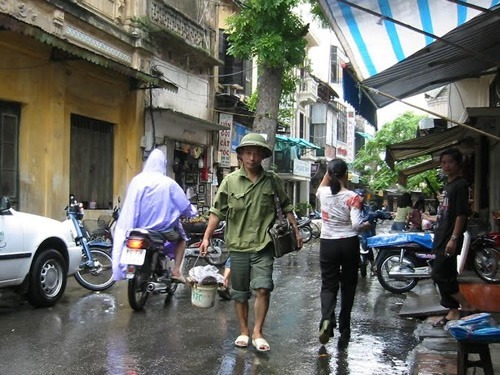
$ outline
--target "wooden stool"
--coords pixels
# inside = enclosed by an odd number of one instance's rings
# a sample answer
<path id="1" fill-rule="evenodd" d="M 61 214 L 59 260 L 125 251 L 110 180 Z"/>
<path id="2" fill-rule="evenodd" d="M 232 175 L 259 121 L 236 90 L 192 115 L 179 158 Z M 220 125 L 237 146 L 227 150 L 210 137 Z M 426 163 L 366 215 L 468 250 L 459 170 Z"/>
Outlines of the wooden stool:
<path id="1" fill-rule="evenodd" d="M 457 375 L 464 375 L 467 373 L 467 369 L 471 367 L 481 367 L 483 370 L 485 375 L 494 375 L 492 363 L 489 348 L 489 343 L 480 342 L 474 341 L 457 341 L 458 345 L 457 356 Z M 479 354 L 480 358 L 479 360 L 472 361 L 468 359 L 468 354 Z"/>

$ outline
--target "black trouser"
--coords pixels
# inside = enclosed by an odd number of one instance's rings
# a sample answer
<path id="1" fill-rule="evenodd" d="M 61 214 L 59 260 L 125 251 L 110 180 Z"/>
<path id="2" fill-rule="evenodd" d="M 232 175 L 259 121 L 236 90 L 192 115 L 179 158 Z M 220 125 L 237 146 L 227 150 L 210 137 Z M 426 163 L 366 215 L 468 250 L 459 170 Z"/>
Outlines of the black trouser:
<path id="1" fill-rule="evenodd" d="M 450 309 L 458 309 L 460 306 L 457 300 L 456 300 L 451 296 L 459 292 L 459 286 L 457 278 L 458 275 L 457 270 L 457 256 L 455 255 L 448 257 L 443 254 L 437 253 L 432 264 L 432 278 L 438 287 L 441 298 L 440 304 L 444 307 Z"/>
<path id="2" fill-rule="evenodd" d="M 336 326 L 335 311 L 339 286 L 341 293 L 341 307 L 339 317 L 339 332 L 350 331 L 351 313 L 358 279 L 359 251 L 359 241 L 358 236 L 341 239 L 320 239 L 320 264 L 322 280 L 321 292 L 320 294 L 322 319 L 320 325 L 325 320 L 329 320 L 335 328 Z"/>

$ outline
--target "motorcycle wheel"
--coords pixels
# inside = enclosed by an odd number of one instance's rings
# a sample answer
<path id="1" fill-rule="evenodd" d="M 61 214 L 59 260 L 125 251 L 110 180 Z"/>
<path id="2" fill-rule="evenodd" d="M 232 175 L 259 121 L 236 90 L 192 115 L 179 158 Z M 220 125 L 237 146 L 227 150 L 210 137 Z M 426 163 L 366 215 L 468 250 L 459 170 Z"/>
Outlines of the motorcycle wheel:
<path id="1" fill-rule="evenodd" d="M 171 283 L 167 291 L 167 295 L 165 299 L 164 304 L 166 304 L 170 302 L 177 289 L 179 284 L 177 283 Z"/>
<path id="2" fill-rule="evenodd" d="M 95 262 L 97 262 L 97 266 L 93 267 L 89 267 L 84 263 L 87 261 L 87 257 L 83 252 L 82 259 L 82 264 L 84 264 L 74 276 L 77 282 L 82 286 L 92 291 L 101 291 L 109 288 L 116 282 L 113 280 L 112 259 L 109 253 L 99 248 L 90 246 L 90 251 Z"/>
<path id="3" fill-rule="evenodd" d="M 320 227 L 317 223 L 313 222 L 311 222 L 312 237 L 315 239 L 319 238 L 321 233 L 321 231 Z"/>
<path id="4" fill-rule="evenodd" d="M 368 260 L 366 255 L 364 254 L 360 254 L 360 271 L 361 277 L 365 278 L 367 275 L 367 270 Z"/>
<path id="5" fill-rule="evenodd" d="M 299 229 L 299 233 L 303 240 L 303 243 L 305 243 L 309 242 L 312 238 L 312 231 L 311 227 L 307 226 L 305 226 L 300 228 Z"/>
<path id="6" fill-rule="evenodd" d="M 212 238 L 211 242 L 210 247 L 205 258 L 208 264 L 216 266 L 223 266 L 226 262 L 229 257 L 229 252 L 225 244 L 224 240 L 217 238 Z"/>
<path id="7" fill-rule="evenodd" d="M 473 264 L 473 268 L 477 275 L 483 280 L 488 283 L 495 284 L 500 284 L 499 264 L 500 252 L 496 249 L 492 247 L 483 247 L 476 250 L 474 254 Z"/>
<path id="8" fill-rule="evenodd" d="M 414 288 L 418 284 L 418 279 L 413 279 L 399 280 L 389 277 L 389 271 L 394 267 L 399 265 L 400 254 L 398 253 L 389 253 L 377 263 L 377 277 L 383 288 L 395 294 L 399 294 L 407 292 Z M 416 267 L 416 263 L 413 258 L 405 254 L 403 258 L 403 264 L 414 268 Z"/>
<path id="9" fill-rule="evenodd" d="M 173 295 L 177 289 L 179 284 L 177 283 L 171 283 L 170 288 L 169 286 L 168 292 L 167 292 L 169 296 Z"/>
<path id="10" fill-rule="evenodd" d="M 148 266 L 144 265 L 143 267 L 137 268 L 133 278 L 128 281 L 128 298 L 129 304 L 133 310 L 138 311 L 142 311 L 150 293 L 147 290 L 147 284 L 150 278 L 151 273 Z"/>

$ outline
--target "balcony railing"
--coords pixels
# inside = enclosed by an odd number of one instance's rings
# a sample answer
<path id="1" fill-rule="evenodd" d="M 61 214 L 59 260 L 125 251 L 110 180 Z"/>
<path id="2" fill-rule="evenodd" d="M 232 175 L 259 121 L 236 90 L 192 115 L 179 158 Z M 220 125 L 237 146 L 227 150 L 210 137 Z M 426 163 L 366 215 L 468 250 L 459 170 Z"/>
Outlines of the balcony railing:
<path id="1" fill-rule="evenodd" d="M 307 105 L 311 105 L 315 103 L 318 99 L 318 84 L 312 77 L 308 77 L 301 80 L 298 95 L 298 102 L 303 106 Z"/>
<path id="2" fill-rule="evenodd" d="M 191 47 L 191 54 L 197 54 L 203 52 L 213 60 L 217 60 L 217 52 L 214 48 L 215 42 L 215 32 L 207 27 L 200 25 L 172 7 L 165 3 L 155 0 L 148 0 L 148 15 L 150 20 L 153 25 L 158 27 L 169 35 L 174 40 L 178 43 L 181 42 L 185 46 Z M 176 45 L 175 51 L 179 53 L 183 52 Z"/>
<path id="3" fill-rule="evenodd" d="M 284 160 L 276 164 L 277 170 L 276 168 L 276 173 L 285 174 L 290 174 L 297 177 L 310 178 L 311 176 L 311 168 L 312 162 L 298 159 L 288 159 Z"/>

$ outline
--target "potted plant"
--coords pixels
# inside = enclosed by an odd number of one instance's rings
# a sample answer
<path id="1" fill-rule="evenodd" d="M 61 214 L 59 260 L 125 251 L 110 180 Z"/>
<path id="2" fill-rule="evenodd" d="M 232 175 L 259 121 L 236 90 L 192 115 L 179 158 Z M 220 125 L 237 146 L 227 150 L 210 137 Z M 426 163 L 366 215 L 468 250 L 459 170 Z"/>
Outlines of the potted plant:
<path id="1" fill-rule="evenodd" d="M 299 218 L 302 217 L 307 217 L 308 213 L 309 210 L 312 209 L 312 205 L 308 202 L 299 202 L 295 204 L 294 209 L 295 212 Z"/>

